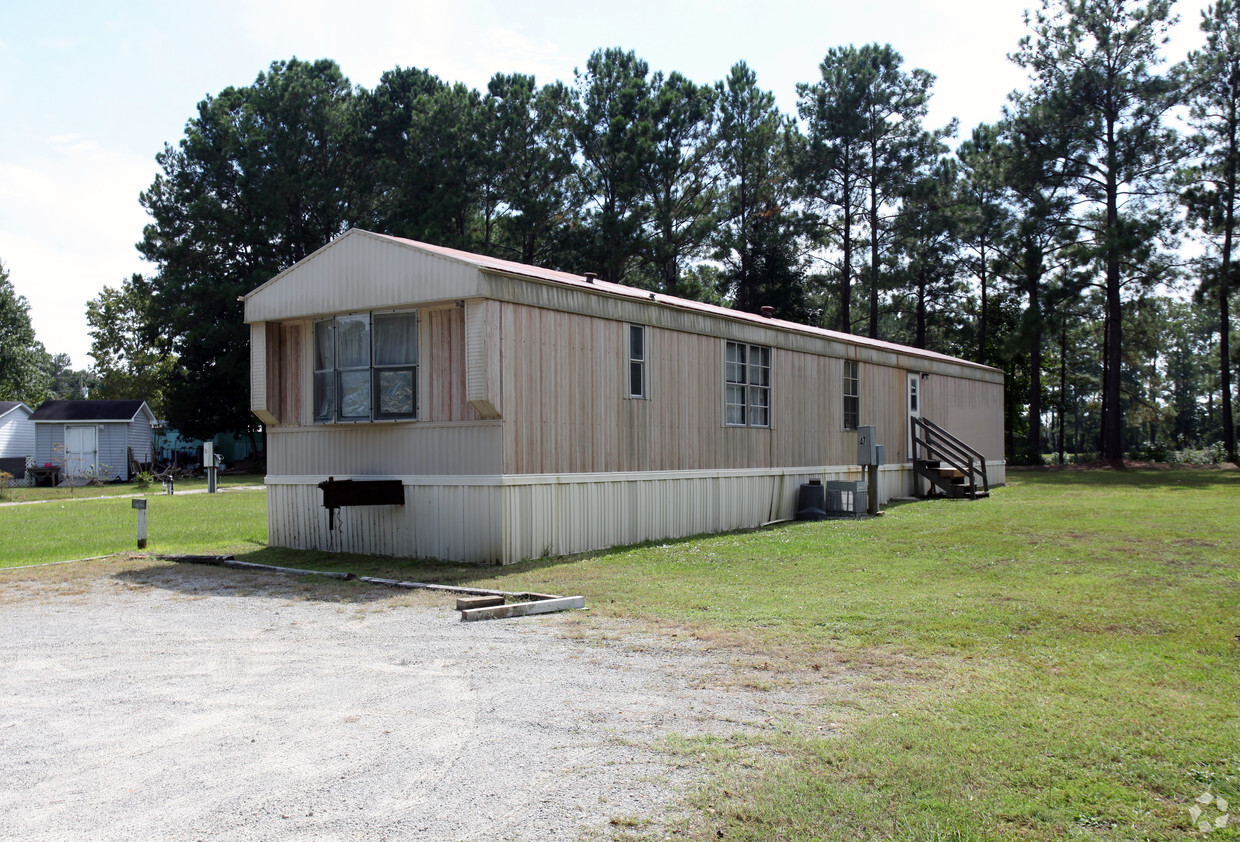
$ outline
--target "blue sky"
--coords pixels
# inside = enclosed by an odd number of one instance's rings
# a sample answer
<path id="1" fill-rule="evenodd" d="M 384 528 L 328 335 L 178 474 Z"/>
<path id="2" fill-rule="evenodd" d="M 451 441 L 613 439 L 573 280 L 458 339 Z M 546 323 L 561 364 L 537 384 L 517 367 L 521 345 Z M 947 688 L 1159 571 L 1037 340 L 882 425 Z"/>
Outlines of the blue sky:
<path id="1" fill-rule="evenodd" d="M 71 354 L 75 367 L 90 366 L 85 303 L 132 273 L 150 271 L 134 250 L 146 219 L 137 197 L 156 177 L 155 155 L 168 143 L 175 144 L 199 100 L 230 85 L 248 85 L 272 60 L 334 58 L 354 84 L 372 87 L 383 71 L 399 65 L 428 68 L 442 78 L 483 89 L 494 72 L 532 72 L 540 81 L 565 80 L 599 47 L 631 48 L 655 70 L 678 70 L 701 84 L 723 79 L 732 63 L 744 59 L 787 112 L 795 112 L 795 83 L 813 81 L 827 48 L 847 43 L 890 42 L 904 55 L 907 67 L 923 67 L 938 76 L 929 122 L 938 126 L 957 116 L 965 133 L 978 122 L 996 119 L 1008 91 L 1023 84 L 1022 72 L 1005 58 L 1025 31 L 1021 12 L 1035 3 L 1024 0 L 893 0 L 804 2 L 790 0 L 755 2 L 642 1 L 608 4 L 546 0 L 518 3 L 481 0 L 340 3 L 321 0 L 274 0 L 270 2 L 113 2 L 23 3 L 0 0 L 0 256 L 18 292 L 29 299 L 36 334 L 50 352 Z M 1180 0 L 1182 23 L 1166 54 L 1177 59 L 1200 43 L 1195 29 L 1204 0 Z"/>

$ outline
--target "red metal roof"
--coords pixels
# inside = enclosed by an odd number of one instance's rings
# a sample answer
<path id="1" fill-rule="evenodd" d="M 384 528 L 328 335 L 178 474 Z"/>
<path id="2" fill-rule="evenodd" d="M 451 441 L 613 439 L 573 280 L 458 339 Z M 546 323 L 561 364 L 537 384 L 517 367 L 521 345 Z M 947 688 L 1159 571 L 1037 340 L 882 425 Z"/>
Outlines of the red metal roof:
<path id="1" fill-rule="evenodd" d="M 373 235 L 477 266 L 480 270 L 512 275 L 535 280 L 575 287 L 594 292 L 651 303 L 791 332 L 804 334 L 876 349 L 985 369 L 995 370 L 988 366 L 943 354 L 900 344 L 764 316 L 596 279 L 591 282 L 582 276 L 458 250 L 393 236 L 366 232 Z"/>

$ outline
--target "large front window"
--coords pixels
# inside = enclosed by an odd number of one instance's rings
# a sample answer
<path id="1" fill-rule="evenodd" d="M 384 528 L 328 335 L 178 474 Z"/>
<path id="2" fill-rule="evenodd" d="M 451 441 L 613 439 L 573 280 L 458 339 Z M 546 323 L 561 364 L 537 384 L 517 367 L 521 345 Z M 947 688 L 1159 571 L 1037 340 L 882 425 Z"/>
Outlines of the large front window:
<path id="1" fill-rule="evenodd" d="M 314 401 L 316 422 L 362 421 L 415 418 L 417 408 L 417 312 L 345 314 L 316 322 L 314 326 Z"/>
<path id="2" fill-rule="evenodd" d="M 725 423 L 730 426 L 770 427 L 771 350 L 767 347 L 727 341 L 725 352 Z"/>

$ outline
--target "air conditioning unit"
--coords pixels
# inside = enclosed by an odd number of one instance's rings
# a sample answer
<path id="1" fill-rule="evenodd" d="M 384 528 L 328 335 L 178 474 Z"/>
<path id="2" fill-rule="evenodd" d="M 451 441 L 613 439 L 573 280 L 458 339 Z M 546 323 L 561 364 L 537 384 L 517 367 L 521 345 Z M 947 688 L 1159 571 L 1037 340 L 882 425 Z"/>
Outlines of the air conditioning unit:
<path id="1" fill-rule="evenodd" d="M 827 481 L 826 486 L 826 509 L 829 517 L 861 517 L 866 515 L 868 503 L 868 481 Z"/>

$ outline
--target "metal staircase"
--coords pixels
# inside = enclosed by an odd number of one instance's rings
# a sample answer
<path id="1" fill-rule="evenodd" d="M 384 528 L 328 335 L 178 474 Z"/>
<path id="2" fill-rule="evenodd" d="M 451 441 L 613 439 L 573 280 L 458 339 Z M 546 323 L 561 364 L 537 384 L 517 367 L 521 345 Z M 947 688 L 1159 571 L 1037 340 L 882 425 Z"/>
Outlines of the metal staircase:
<path id="1" fill-rule="evenodd" d="M 975 499 L 990 496 L 985 457 L 980 453 L 929 419 L 910 416 L 912 434 L 915 496 L 932 496 L 937 493 L 947 497 Z M 924 495 L 920 478 L 927 480 L 930 484 Z"/>

